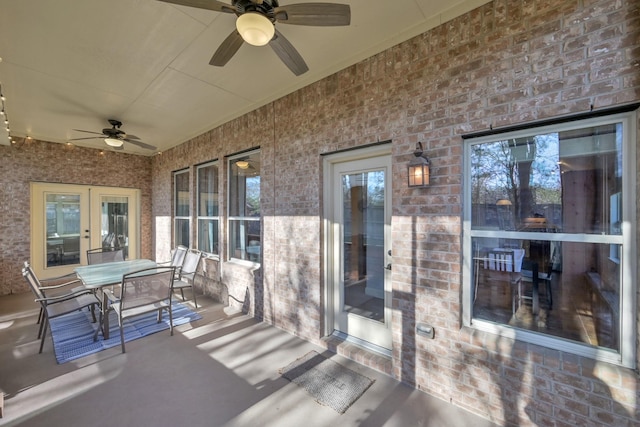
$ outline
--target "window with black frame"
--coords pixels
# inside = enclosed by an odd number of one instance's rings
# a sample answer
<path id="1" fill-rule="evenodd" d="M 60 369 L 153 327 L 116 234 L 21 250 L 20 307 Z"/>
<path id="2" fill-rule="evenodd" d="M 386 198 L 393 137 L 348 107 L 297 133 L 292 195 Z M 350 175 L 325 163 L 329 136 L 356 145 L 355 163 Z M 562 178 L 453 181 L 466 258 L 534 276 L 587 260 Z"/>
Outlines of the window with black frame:
<path id="1" fill-rule="evenodd" d="M 633 306 L 623 300 L 636 285 L 625 280 L 632 266 L 622 255 L 632 253 L 630 229 L 620 226 L 633 220 L 635 164 L 623 160 L 633 152 L 631 137 L 632 114 L 620 114 L 468 139 L 465 147 L 467 206 L 465 213 L 465 255 L 468 267 L 466 318 L 469 323 L 491 331 L 518 330 L 517 336 L 530 341 L 596 357 L 603 348 L 614 361 L 623 362 L 620 352 L 632 335 L 626 326 L 624 308 Z"/>
<path id="2" fill-rule="evenodd" d="M 229 174 L 228 219 L 228 237 L 229 255 L 231 259 L 243 260 L 257 263 L 261 263 L 261 220 L 260 197 L 260 177 L 261 167 L 259 150 L 228 159 Z"/>

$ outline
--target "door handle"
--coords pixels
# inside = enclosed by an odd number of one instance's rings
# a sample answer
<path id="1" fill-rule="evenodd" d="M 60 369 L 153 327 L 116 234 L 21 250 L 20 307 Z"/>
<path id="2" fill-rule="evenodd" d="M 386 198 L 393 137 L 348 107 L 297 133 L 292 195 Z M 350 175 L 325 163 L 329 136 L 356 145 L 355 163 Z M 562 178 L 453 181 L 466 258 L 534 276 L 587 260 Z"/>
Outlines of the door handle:
<path id="1" fill-rule="evenodd" d="M 392 265 L 390 262 L 385 268 L 385 269 L 390 270 L 392 270 Z"/>

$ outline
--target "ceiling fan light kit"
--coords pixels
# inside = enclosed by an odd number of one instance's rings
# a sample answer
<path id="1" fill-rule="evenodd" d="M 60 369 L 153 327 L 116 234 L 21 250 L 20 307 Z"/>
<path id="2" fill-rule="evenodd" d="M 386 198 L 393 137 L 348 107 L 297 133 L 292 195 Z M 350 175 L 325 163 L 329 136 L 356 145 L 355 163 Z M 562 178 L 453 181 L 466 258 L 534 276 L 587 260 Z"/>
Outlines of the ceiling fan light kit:
<path id="1" fill-rule="evenodd" d="M 158 1 L 236 15 L 236 28 L 222 43 L 216 51 L 210 61 L 210 65 L 222 67 L 234 56 L 244 42 L 257 46 L 269 45 L 284 64 L 297 76 L 303 74 L 308 71 L 308 67 L 301 55 L 282 33 L 275 28 L 276 23 L 307 26 L 350 26 L 350 5 L 327 3 L 303 3 L 280 6 L 278 0 L 231 0 L 231 5 L 217 0 L 158 0 Z"/>
<path id="2" fill-rule="evenodd" d="M 254 12 L 251 12 L 240 15 L 236 21 L 236 27 L 244 41 L 254 46 L 263 46 L 269 43 L 275 33 L 275 28 L 272 22 L 264 15 Z"/>
<path id="3" fill-rule="evenodd" d="M 105 138 L 104 141 L 106 144 L 112 147 L 120 147 L 122 146 L 124 142 L 121 140 L 114 138 Z"/>
<path id="4" fill-rule="evenodd" d="M 96 136 L 69 139 L 69 142 L 72 141 L 96 139 L 101 139 L 109 146 L 117 150 L 123 150 L 123 146 L 125 142 L 135 145 L 144 149 L 153 150 L 158 149 L 154 146 L 143 142 L 137 136 L 129 134 L 120 129 L 122 122 L 114 119 L 109 119 L 108 122 L 113 127 L 102 129 L 102 132 L 97 132 L 78 129 L 73 129 L 76 131 L 91 134 Z"/>

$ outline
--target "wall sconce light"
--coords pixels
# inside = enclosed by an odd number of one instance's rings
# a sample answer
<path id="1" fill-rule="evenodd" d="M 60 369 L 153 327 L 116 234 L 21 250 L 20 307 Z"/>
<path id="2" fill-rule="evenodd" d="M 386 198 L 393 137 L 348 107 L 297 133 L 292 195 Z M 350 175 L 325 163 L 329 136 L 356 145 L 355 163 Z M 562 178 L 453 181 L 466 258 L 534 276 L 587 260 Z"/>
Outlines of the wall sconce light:
<path id="1" fill-rule="evenodd" d="M 423 187 L 429 185 L 430 171 L 429 167 L 430 163 L 428 158 L 423 150 L 422 143 L 418 141 L 414 154 L 415 158 L 410 161 L 408 165 L 408 183 L 409 187 Z"/>

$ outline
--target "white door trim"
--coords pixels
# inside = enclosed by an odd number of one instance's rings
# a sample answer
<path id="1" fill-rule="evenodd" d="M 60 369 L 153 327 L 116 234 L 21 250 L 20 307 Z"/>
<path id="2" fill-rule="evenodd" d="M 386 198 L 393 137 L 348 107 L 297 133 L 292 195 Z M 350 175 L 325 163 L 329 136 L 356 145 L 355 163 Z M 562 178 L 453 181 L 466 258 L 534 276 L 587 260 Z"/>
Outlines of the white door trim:
<path id="1" fill-rule="evenodd" d="M 389 225 L 391 216 L 391 181 L 392 177 L 391 164 L 391 143 L 326 155 L 323 159 L 323 210 L 324 272 L 324 326 L 323 335 L 328 336 L 334 334 L 348 339 L 349 335 L 336 329 L 337 316 L 335 298 L 340 286 L 342 273 L 339 257 L 335 256 L 336 236 L 340 236 L 342 232 L 341 226 L 342 218 L 336 218 L 336 210 L 340 197 L 336 197 L 336 189 L 333 185 L 335 172 L 342 164 L 380 157 L 388 157 L 388 168 L 386 176 L 386 186 L 385 203 L 389 212 Z M 383 345 L 373 343 L 377 350 L 391 350 L 391 330 L 390 271 L 387 271 L 385 298 L 385 322 L 384 327 L 388 328 L 388 338 Z M 366 341 L 353 337 L 352 341 L 366 345 Z M 387 230 L 386 244 L 390 246 L 390 230 Z"/>

